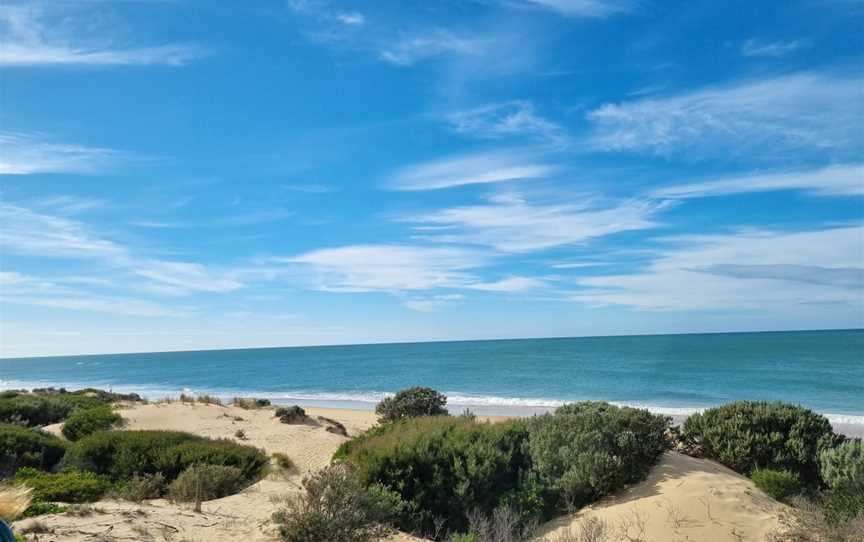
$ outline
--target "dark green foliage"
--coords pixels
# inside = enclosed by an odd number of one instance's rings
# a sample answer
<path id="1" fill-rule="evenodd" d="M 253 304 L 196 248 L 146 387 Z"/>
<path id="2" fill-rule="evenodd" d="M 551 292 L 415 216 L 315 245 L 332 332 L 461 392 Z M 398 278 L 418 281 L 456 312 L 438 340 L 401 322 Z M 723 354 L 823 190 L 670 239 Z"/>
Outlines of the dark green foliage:
<path id="1" fill-rule="evenodd" d="M 476 510 L 487 515 L 503 503 L 516 498 L 521 480 L 527 473 L 530 462 L 525 450 L 528 434 L 525 422 L 511 421 L 494 424 L 481 424 L 469 419 L 439 416 L 403 419 L 377 428 L 345 444 L 337 451 L 336 458 L 345 460 L 352 465 L 359 480 L 365 486 L 379 484 L 399 494 L 406 505 L 400 517 L 401 526 L 410 530 L 433 531 L 436 518 L 445 519 L 448 531 L 461 531 L 467 527 L 467 512 Z"/>
<path id="2" fill-rule="evenodd" d="M 445 396 L 433 389 L 424 387 L 413 387 L 398 392 L 392 397 L 388 397 L 377 404 L 376 409 L 380 422 L 384 423 L 412 417 L 444 415 L 449 414 L 445 407 L 447 400 Z"/>
<path id="3" fill-rule="evenodd" d="M 234 397 L 232 400 L 232 405 L 240 408 L 252 410 L 267 407 L 271 405 L 271 401 L 269 399 L 259 398 L 252 398 Z"/>
<path id="4" fill-rule="evenodd" d="M 781 471 L 770 469 L 757 469 L 752 472 L 751 477 L 756 486 L 768 495 L 777 500 L 782 500 L 797 494 L 801 492 L 801 484 L 796 474 L 786 471 Z"/>
<path id="5" fill-rule="evenodd" d="M 233 494 L 243 488 L 246 482 L 239 468 L 219 465 L 197 464 L 186 468 L 168 487 L 168 495 L 175 502 L 197 502 L 211 500 Z"/>
<path id="6" fill-rule="evenodd" d="M 35 501 L 52 502 L 65 502 L 72 503 L 93 502 L 99 499 L 111 486 L 111 482 L 105 477 L 88 472 L 74 471 L 67 471 L 56 473 L 47 473 L 31 468 L 21 468 L 10 481 L 14 484 L 24 484 L 34 489 L 33 496 Z"/>
<path id="7" fill-rule="evenodd" d="M 308 419 L 304 409 L 296 405 L 288 407 L 280 407 L 276 409 L 275 416 L 279 418 L 282 423 L 290 424 L 303 423 Z"/>
<path id="8" fill-rule="evenodd" d="M 843 441 L 843 436 L 835 435 L 828 420 L 808 409 L 799 406 L 778 402 L 741 401 L 731 403 L 690 416 L 684 423 L 682 437 L 685 443 L 706 457 L 716 460 L 741 473 L 747 474 L 760 467 L 796 472 L 803 483 L 813 484 L 819 481 L 818 456 L 822 450 L 831 448 Z"/>
<path id="9" fill-rule="evenodd" d="M 139 502 L 149 499 L 155 499 L 161 497 L 165 492 L 165 477 L 160 473 L 153 474 L 133 475 L 132 478 L 125 482 L 120 484 L 116 491 L 116 496 L 123 499 L 135 502 Z"/>
<path id="10" fill-rule="evenodd" d="M 34 517 L 49 514 L 57 514 L 66 512 L 69 508 L 65 506 L 52 503 L 39 501 L 33 501 L 21 515 L 19 519 Z"/>
<path id="11" fill-rule="evenodd" d="M 562 406 L 553 413 L 536 417 L 530 421 L 529 451 L 533 462 L 533 472 L 537 474 L 540 484 L 556 492 L 559 496 L 557 504 L 569 507 L 584 505 L 629 484 L 642 480 L 670 445 L 665 435 L 670 419 L 652 414 L 646 410 L 616 406 L 601 402 L 581 402 Z"/>
<path id="12" fill-rule="evenodd" d="M 830 523 L 840 523 L 864 516 L 864 494 L 860 493 L 854 493 L 832 490 L 825 493 L 823 501 L 824 513 L 826 520 Z"/>
<path id="13" fill-rule="evenodd" d="M 67 447 L 67 443 L 56 437 L 44 432 L 15 425 L 0 423 L 0 478 L 10 475 L 22 467 L 31 467 L 48 470 L 60 461 Z"/>
<path id="14" fill-rule="evenodd" d="M 388 532 L 387 526 L 401 511 L 403 504 L 396 494 L 379 485 L 373 485 L 367 488 L 360 484 L 345 465 L 332 465 L 304 479 L 305 492 L 288 501 L 286 508 L 274 514 L 274 520 L 279 526 L 280 534 L 284 542 L 370 542 L 378 540 Z"/>
<path id="15" fill-rule="evenodd" d="M 850 494 L 864 494 L 864 441 L 857 439 L 847 441 L 832 449 L 823 450 L 819 456 L 820 464 L 820 472 L 825 483 L 834 490 Z"/>
<path id="16" fill-rule="evenodd" d="M 162 474 L 168 482 L 173 481 L 183 470 L 196 463 L 230 466 L 239 468 L 243 478 L 250 481 L 256 478 L 267 461 L 267 457 L 258 449 L 227 440 L 215 440 L 180 432 L 166 431 L 110 431 L 94 433 L 79 440 L 70 447 L 61 466 L 82 469 L 105 475 L 116 481 L 131 479 L 134 474 Z"/>
<path id="17" fill-rule="evenodd" d="M 63 435 L 68 439 L 74 441 L 97 431 L 109 430 L 116 425 L 122 420 L 121 416 L 113 411 L 110 406 L 104 405 L 96 407 L 76 410 L 67 418 L 63 425 L 62 430 Z"/>
<path id="18" fill-rule="evenodd" d="M 105 404 L 101 399 L 84 395 L 68 393 L 59 393 L 46 395 L 21 394 L 8 398 L 0 398 L 0 422 L 21 424 L 28 426 L 42 426 L 60 422 L 67 418 L 74 410 L 99 406 Z"/>

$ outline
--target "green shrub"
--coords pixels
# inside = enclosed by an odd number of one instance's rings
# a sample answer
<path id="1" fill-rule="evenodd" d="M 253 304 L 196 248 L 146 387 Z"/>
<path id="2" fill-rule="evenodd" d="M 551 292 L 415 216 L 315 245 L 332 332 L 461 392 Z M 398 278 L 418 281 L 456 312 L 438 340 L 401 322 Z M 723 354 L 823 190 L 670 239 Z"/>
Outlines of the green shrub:
<path id="1" fill-rule="evenodd" d="M 386 398 L 377 404 L 375 410 L 380 422 L 384 423 L 412 417 L 444 415 L 449 414 L 445 407 L 447 400 L 445 396 L 433 389 L 424 387 L 413 387 L 400 391 L 392 397 Z"/>
<path id="2" fill-rule="evenodd" d="M 288 407 L 280 407 L 276 409 L 275 416 L 279 418 L 282 423 L 291 424 L 301 423 L 305 422 L 308 418 L 304 409 L 296 405 Z"/>
<path id="3" fill-rule="evenodd" d="M 13 397 L 0 399 L 0 423 L 18 423 L 28 426 L 42 426 L 60 422 L 67 418 L 76 409 L 91 408 L 105 404 L 100 398 L 68 393 L 47 395 L 20 394 Z"/>
<path id="4" fill-rule="evenodd" d="M 34 501 L 24 510 L 19 519 L 34 517 L 49 514 L 57 514 L 66 512 L 69 508 L 66 506 L 60 505 L 53 503 L 38 501 Z"/>
<path id="5" fill-rule="evenodd" d="M 22 467 L 32 467 L 47 470 L 51 469 L 61 460 L 68 444 L 57 437 L 41 431 L 10 424 L 0 424 L 0 478 L 10 475 Z"/>
<path id="6" fill-rule="evenodd" d="M 628 484 L 642 480 L 670 446 L 665 436 L 670 422 L 669 418 L 652 414 L 646 410 L 616 406 L 601 402 L 582 402 L 562 406 L 553 413 L 535 417 L 529 424 L 529 447 L 533 468 L 543 486 L 550 488 L 557 494 L 556 504 L 570 507 L 584 505 Z"/>
<path id="7" fill-rule="evenodd" d="M 685 421 L 682 433 L 683 442 L 706 457 L 714 459 L 739 472 L 748 474 L 755 469 L 766 468 L 791 471 L 798 474 L 801 481 L 808 484 L 817 483 L 819 479 L 818 458 L 820 451 L 833 447 L 844 438 L 834 434 L 829 421 L 824 417 L 800 406 L 777 402 L 740 401 L 707 410 L 702 414 L 694 414 Z"/>
<path id="8" fill-rule="evenodd" d="M 111 488 L 111 482 L 107 478 L 89 472 L 73 471 L 65 471 L 57 473 L 47 473 L 31 468 L 21 468 L 12 479 L 13 484 L 23 484 L 33 489 L 33 496 L 35 501 L 52 502 L 58 501 L 70 503 L 93 502 L 97 500 L 107 491 Z"/>
<path id="9" fill-rule="evenodd" d="M 211 500 L 233 494 L 240 490 L 244 485 L 245 480 L 239 468 L 219 465 L 197 464 L 186 468 L 168 487 L 168 495 L 174 502 L 197 502 Z"/>
<path id="10" fill-rule="evenodd" d="M 397 495 L 378 485 L 363 487 L 345 465 L 336 464 L 328 467 L 304 479 L 303 484 L 306 491 L 288 501 L 286 508 L 274 514 L 274 521 L 278 524 L 282 540 L 286 542 L 370 542 L 378 540 L 389 532 L 387 525 L 401 512 L 403 504 Z"/>
<path id="11" fill-rule="evenodd" d="M 105 475 L 116 481 L 131 479 L 134 474 L 162 474 L 168 482 L 174 480 L 182 471 L 195 464 L 207 464 L 237 467 L 244 479 L 251 481 L 257 477 L 268 460 L 263 451 L 225 439 L 215 440 L 181 432 L 165 431 L 109 431 L 94 433 L 79 440 L 70 447 L 62 462 L 61 466 L 86 470 Z"/>
<path id="12" fill-rule="evenodd" d="M 63 435 L 68 439 L 74 441 L 97 431 L 101 431 L 108 430 L 122 421 L 121 416 L 113 411 L 110 406 L 103 405 L 96 407 L 76 410 L 67 418 L 63 425 L 62 430 Z"/>
<path id="13" fill-rule="evenodd" d="M 271 401 L 269 399 L 257 398 L 252 398 L 234 397 L 231 404 L 237 407 L 250 410 L 260 409 L 271 405 Z"/>
<path id="14" fill-rule="evenodd" d="M 120 485 L 116 491 L 116 497 L 135 502 L 140 502 L 144 500 L 160 498 L 165 492 L 165 477 L 160 473 L 153 474 L 133 475 L 131 479 Z"/>
<path id="15" fill-rule="evenodd" d="M 437 416 L 405 419 L 376 428 L 342 445 L 335 457 L 351 463 L 360 482 L 366 486 L 379 484 L 397 493 L 407 504 L 400 517 L 400 525 L 408 530 L 433 531 L 438 518 L 446 520 L 449 531 L 464 531 L 467 526 L 467 513 L 475 509 L 487 514 L 516 495 L 522 478 L 531 464 L 524 449 L 529 434 L 523 421 L 511 421 L 494 424 L 483 424 L 464 418 Z"/>
<path id="16" fill-rule="evenodd" d="M 751 477 L 756 486 L 768 495 L 777 500 L 782 500 L 797 494 L 801 492 L 801 484 L 796 474 L 788 471 L 782 471 L 770 469 L 757 469 L 752 472 Z"/>
<path id="17" fill-rule="evenodd" d="M 277 452 L 272 454 L 272 458 L 278 466 L 280 468 L 286 471 L 290 471 L 294 469 L 295 465 L 288 455 L 283 453 Z"/>
<path id="18" fill-rule="evenodd" d="M 832 490 L 827 492 L 823 496 L 823 500 L 824 514 L 827 521 L 831 523 L 842 523 L 857 518 L 864 519 L 864 494 L 860 493 L 852 493 L 841 491 Z"/>
<path id="19" fill-rule="evenodd" d="M 825 483 L 834 490 L 852 494 L 855 493 L 864 494 L 864 441 L 857 439 L 844 442 L 835 448 L 823 450 L 819 456 L 820 466 L 820 472 Z"/>

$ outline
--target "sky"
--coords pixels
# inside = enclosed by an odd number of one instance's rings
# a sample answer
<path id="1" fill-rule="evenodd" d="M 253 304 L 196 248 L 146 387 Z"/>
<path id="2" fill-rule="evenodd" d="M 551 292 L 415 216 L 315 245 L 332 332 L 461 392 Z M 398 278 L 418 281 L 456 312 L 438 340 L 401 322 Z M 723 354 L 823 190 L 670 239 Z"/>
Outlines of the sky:
<path id="1" fill-rule="evenodd" d="M 859 0 L 708 1 L 704 0 L 465 0 L 378 2 L 303 0 L 246 2 L 175 0 L 4 1 L 0 7 L 0 357 L 221 348 L 470 339 L 864 327 L 864 3 Z"/>

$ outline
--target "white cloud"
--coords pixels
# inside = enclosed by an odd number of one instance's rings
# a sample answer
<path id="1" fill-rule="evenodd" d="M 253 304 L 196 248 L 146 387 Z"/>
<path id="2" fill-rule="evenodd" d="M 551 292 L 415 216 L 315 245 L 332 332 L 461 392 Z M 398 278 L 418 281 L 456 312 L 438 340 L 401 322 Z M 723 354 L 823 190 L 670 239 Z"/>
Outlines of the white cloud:
<path id="1" fill-rule="evenodd" d="M 83 146 L 72 144 L 51 142 L 37 135 L 9 132 L 0 132 L 0 174 L 17 175 L 44 173 L 97 173 L 107 168 L 120 158 L 120 153 L 109 149 Z"/>
<path id="2" fill-rule="evenodd" d="M 356 12 L 341 12 L 336 14 L 337 19 L 344 24 L 352 26 L 361 26 L 365 24 L 365 17 L 362 13 Z"/>
<path id="3" fill-rule="evenodd" d="M 640 273 L 582 278 L 579 283 L 587 289 L 573 295 L 576 301 L 598 305 L 621 305 L 650 310 L 711 310 L 718 309 L 784 311 L 807 305 L 834 304 L 864 308 L 861 289 L 864 272 L 864 228 L 852 226 L 824 230 L 793 232 L 748 231 L 735 234 L 687 236 L 666 239 L 667 249 L 661 252 L 658 258 Z"/>
<path id="4" fill-rule="evenodd" d="M 815 169 L 737 176 L 656 189 L 650 194 L 654 197 L 679 199 L 782 190 L 801 190 L 817 196 L 864 196 L 864 164 L 844 164 Z"/>
<path id="5" fill-rule="evenodd" d="M 691 156 L 709 151 L 743 155 L 749 158 L 772 158 L 779 152 L 785 160 L 791 151 L 809 150 L 854 156 L 864 150 L 864 140 L 860 133 L 860 120 L 864 115 L 864 80 L 859 76 L 850 77 L 815 73 L 800 73 L 792 75 L 740 82 L 728 86 L 712 87 L 665 98 L 651 98 L 616 104 L 607 104 L 588 113 L 587 118 L 594 125 L 586 142 L 594 149 L 612 151 L 645 151 L 663 154 L 686 152 Z"/>
<path id="6" fill-rule="evenodd" d="M 530 252 L 559 246 L 584 243 L 592 239 L 621 232 L 651 228 L 657 226 L 650 218 L 663 207 L 663 203 L 640 201 L 627 201 L 604 205 L 598 202 L 535 204 L 527 201 L 517 194 L 492 198 L 488 204 L 471 206 L 454 207 L 401 219 L 419 224 L 415 229 L 424 238 L 439 242 L 487 245 L 506 252 Z"/>
<path id="7" fill-rule="evenodd" d="M 486 139 L 500 139 L 508 137 L 525 137 L 545 142 L 560 144 L 566 142 L 568 138 L 564 128 L 536 114 L 533 103 L 525 101 L 510 101 L 447 114 L 446 119 L 458 133 Z"/>
<path id="8" fill-rule="evenodd" d="M 509 277 L 507 278 L 492 282 L 472 284 L 469 289 L 494 292 L 521 292 L 541 288 L 545 286 L 544 282 L 540 280 L 528 277 Z"/>
<path id="9" fill-rule="evenodd" d="M 317 250 L 289 258 L 276 258 L 276 262 L 298 264 L 307 268 L 311 273 L 311 279 L 318 289 L 341 292 L 354 292 L 424 290 L 438 288 L 458 288 L 477 281 L 467 270 L 484 265 L 488 259 L 476 252 L 461 249 L 399 245 L 353 245 L 335 248 Z"/>
<path id="10" fill-rule="evenodd" d="M 86 66 L 113 65 L 161 65 L 180 66 L 206 54 L 203 49 L 194 45 L 178 44 L 168 44 L 140 47 L 118 47 L 105 38 L 105 28 L 94 33 L 89 24 L 79 24 L 70 30 L 69 25 L 76 19 L 45 12 L 42 6 L 13 4 L 0 7 L 0 42 L 4 43 L 0 51 L 0 66 L 14 67 L 21 66 L 81 65 Z"/>
<path id="11" fill-rule="evenodd" d="M 525 0 L 526 3 L 557 11 L 565 16 L 578 17 L 601 18 L 632 11 L 634 2 L 631 0 Z"/>
<path id="12" fill-rule="evenodd" d="M 750 39 L 741 44 L 741 53 L 746 56 L 753 57 L 777 57 L 784 56 L 808 46 L 808 42 L 802 40 L 770 42 L 767 42 L 754 39 Z"/>
<path id="13" fill-rule="evenodd" d="M 221 273 L 208 270 L 199 264 L 159 260 L 145 257 L 127 247 L 96 234 L 83 223 L 67 218 L 40 213 L 18 206 L 0 203 L 0 250 L 6 252 L 53 259 L 59 258 L 97 261 L 111 268 L 149 279 L 161 286 L 162 292 L 176 295 L 194 292 L 225 292 L 237 289 L 244 285 L 238 280 Z M 149 291 L 159 291 L 158 287 Z"/>
<path id="14" fill-rule="evenodd" d="M 541 178 L 554 173 L 555 167 L 541 162 L 522 152 L 514 150 L 508 152 L 502 151 L 462 155 L 416 165 L 401 169 L 389 180 L 388 187 L 395 190 L 432 190 L 474 184 L 484 184 Z"/>
<path id="15" fill-rule="evenodd" d="M 445 55 L 478 56 L 484 54 L 489 44 L 487 39 L 461 37 L 448 30 L 439 29 L 417 33 L 405 33 L 378 45 L 378 55 L 381 60 L 394 65 L 406 67 L 411 66 L 421 61 Z"/>

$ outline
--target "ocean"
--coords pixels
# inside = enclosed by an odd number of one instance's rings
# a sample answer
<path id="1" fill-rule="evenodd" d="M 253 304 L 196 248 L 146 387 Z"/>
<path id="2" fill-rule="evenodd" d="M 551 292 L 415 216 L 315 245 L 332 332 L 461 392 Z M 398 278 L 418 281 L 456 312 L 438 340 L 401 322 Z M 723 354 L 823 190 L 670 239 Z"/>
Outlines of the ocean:
<path id="1" fill-rule="evenodd" d="M 467 408 L 478 414 L 523 414 L 542 411 L 573 400 L 602 400 L 647 408 L 656 412 L 683 415 L 736 399 L 782 400 L 804 405 L 826 415 L 833 423 L 864 424 L 864 330 L 776 332 L 535 339 L 276 348 L 0 359 L 0 389 L 55 386 L 72 389 L 91 387 L 135 392 L 152 399 L 187 393 L 208 393 L 227 399 L 236 396 L 266 397 L 277 403 L 369 409 L 385 395 L 413 385 L 431 386 L 447 394 L 452 412 Z"/>

